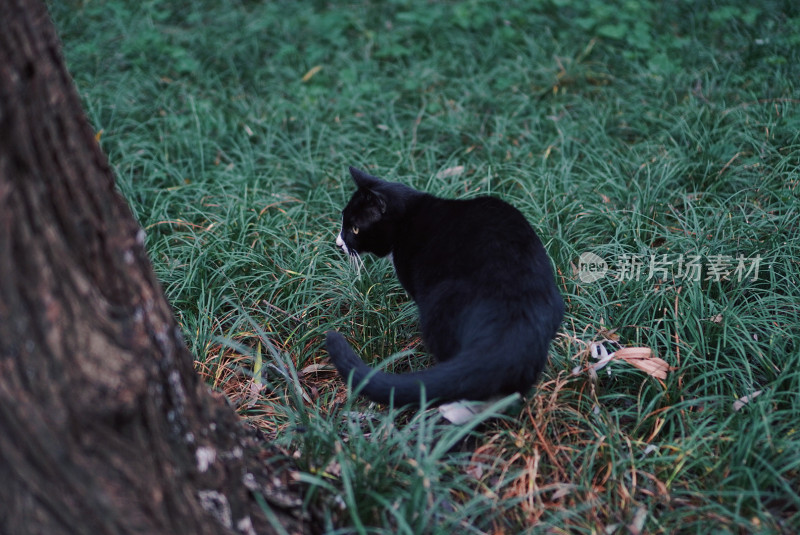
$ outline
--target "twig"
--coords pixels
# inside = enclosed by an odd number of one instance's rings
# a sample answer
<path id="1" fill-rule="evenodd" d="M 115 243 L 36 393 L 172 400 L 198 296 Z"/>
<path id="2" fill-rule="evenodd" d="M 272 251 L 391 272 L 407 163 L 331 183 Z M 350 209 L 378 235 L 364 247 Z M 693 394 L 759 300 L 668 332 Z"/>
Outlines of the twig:
<path id="1" fill-rule="evenodd" d="M 741 152 L 737 152 L 723 167 L 718 173 L 717 177 L 719 178 L 729 167 L 742 153 Z"/>

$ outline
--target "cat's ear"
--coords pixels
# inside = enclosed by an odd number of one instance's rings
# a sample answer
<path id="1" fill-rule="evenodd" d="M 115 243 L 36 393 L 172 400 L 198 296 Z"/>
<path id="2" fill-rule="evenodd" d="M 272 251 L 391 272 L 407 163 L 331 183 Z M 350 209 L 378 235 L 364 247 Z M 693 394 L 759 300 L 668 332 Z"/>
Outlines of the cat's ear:
<path id="1" fill-rule="evenodd" d="M 382 214 L 386 212 L 386 199 L 380 190 L 380 186 L 386 183 L 382 179 L 368 174 L 356 168 L 351 166 L 349 170 L 354 181 L 359 189 L 367 191 L 367 197 L 370 201 L 378 210 Z"/>
<path id="2" fill-rule="evenodd" d="M 373 190 L 385 182 L 377 177 L 368 174 L 356 168 L 351 166 L 349 170 L 352 177 L 357 186 L 362 189 Z"/>
<path id="3" fill-rule="evenodd" d="M 371 190 L 368 197 L 377 207 L 381 214 L 384 214 L 386 211 L 386 199 L 381 193 L 377 192 Z"/>

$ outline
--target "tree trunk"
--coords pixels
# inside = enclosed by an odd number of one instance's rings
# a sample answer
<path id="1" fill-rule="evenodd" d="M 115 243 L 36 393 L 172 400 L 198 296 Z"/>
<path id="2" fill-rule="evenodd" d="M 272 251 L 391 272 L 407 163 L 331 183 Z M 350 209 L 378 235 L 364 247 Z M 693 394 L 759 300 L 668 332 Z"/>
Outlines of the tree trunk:
<path id="1" fill-rule="evenodd" d="M 212 396 L 193 371 L 193 361 L 143 248 L 144 235 L 115 186 L 111 170 L 82 111 L 80 100 L 64 65 L 60 44 L 41 0 L 0 0 L 0 534 L 76 534 L 159 533 L 180 534 L 302 532 L 309 528 L 299 513 L 299 495 L 290 485 L 290 465 L 283 457 L 271 455 L 220 398 Z"/>

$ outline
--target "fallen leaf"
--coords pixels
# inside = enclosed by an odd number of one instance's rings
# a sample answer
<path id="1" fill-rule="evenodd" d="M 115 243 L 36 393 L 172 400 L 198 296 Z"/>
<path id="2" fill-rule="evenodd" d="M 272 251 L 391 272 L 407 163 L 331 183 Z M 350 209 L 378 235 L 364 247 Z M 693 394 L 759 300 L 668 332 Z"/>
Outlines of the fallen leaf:
<path id="1" fill-rule="evenodd" d="M 465 168 L 461 165 L 455 166 L 444 169 L 437 172 L 436 177 L 438 179 L 446 178 L 459 175 L 463 173 Z"/>
<path id="2" fill-rule="evenodd" d="M 648 510 L 644 507 L 639 507 L 636 511 L 633 519 L 631 523 L 627 526 L 629 530 L 632 535 L 638 535 L 642 533 L 647 516 Z"/>
<path id="3" fill-rule="evenodd" d="M 742 397 L 737 400 L 733 403 L 733 410 L 737 411 L 741 410 L 744 406 L 757 397 L 763 393 L 763 390 L 759 390 L 747 395 Z"/>
<path id="4" fill-rule="evenodd" d="M 619 334 L 617 333 L 617 329 L 610 329 L 601 328 L 598 334 L 603 337 L 613 342 L 618 342 L 620 338 Z"/>
<path id="5" fill-rule="evenodd" d="M 659 447 L 655 445 L 651 444 L 645 448 L 643 452 L 643 456 L 645 456 L 653 452 L 657 452 L 659 449 Z"/>
<path id="6" fill-rule="evenodd" d="M 597 372 L 608 364 L 614 357 L 615 353 L 609 353 L 602 343 L 595 342 L 591 344 L 590 349 L 592 357 L 598 360 L 598 362 L 590 366 L 590 373 L 592 371 Z"/>
<path id="7" fill-rule="evenodd" d="M 483 475 L 484 471 L 482 465 L 476 462 L 469 465 L 465 470 L 466 474 L 479 481 Z"/>
<path id="8" fill-rule="evenodd" d="M 595 342 L 590 345 L 590 351 L 593 358 L 598 359 L 604 359 L 609 356 L 607 350 L 603 344 L 598 342 Z"/>
<path id="9" fill-rule="evenodd" d="M 626 347 L 618 349 L 614 354 L 619 358 L 626 359 L 643 359 L 656 358 L 652 356 L 652 350 L 647 347 Z"/>
<path id="10" fill-rule="evenodd" d="M 554 493 L 550 497 L 551 501 L 555 501 L 560 499 L 570 494 L 575 489 L 574 485 L 568 484 L 556 484 L 555 486 L 557 487 Z"/>
<path id="11" fill-rule="evenodd" d="M 593 366 L 589 366 L 587 370 L 590 378 L 593 383 L 597 383 L 598 381 L 598 376 L 596 371 L 594 367 Z"/>
<path id="12" fill-rule="evenodd" d="M 667 372 L 670 371 L 670 366 L 666 361 L 652 355 L 652 349 L 644 347 L 635 347 L 631 348 L 622 348 L 613 353 L 616 358 L 621 359 L 639 369 L 658 379 L 663 380 L 667 379 Z"/>
<path id="13" fill-rule="evenodd" d="M 333 371 L 334 369 L 332 365 L 326 364 L 321 364 L 315 363 L 307 366 L 298 372 L 298 377 L 304 377 L 310 374 L 316 373 L 320 371 Z"/>
<path id="14" fill-rule="evenodd" d="M 247 400 L 246 405 L 249 409 L 255 406 L 259 399 L 260 394 L 266 387 L 266 385 L 254 382 L 250 382 L 246 396 Z"/>
<path id="15" fill-rule="evenodd" d="M 473 419 L 489 404 L 481 402 L 457 401 L 440 405 L 438 408 L 439 413 L 447 420 L 456 425 L 463 425 Z"/>
<path id="16" fill-rule="evenodd" d="M 302 77 L 301 81 L 304 83 L 307 82 L 316 74 L 320 71 L 322 70 L 322 65 L 317 65 L 313 67 Z"/>

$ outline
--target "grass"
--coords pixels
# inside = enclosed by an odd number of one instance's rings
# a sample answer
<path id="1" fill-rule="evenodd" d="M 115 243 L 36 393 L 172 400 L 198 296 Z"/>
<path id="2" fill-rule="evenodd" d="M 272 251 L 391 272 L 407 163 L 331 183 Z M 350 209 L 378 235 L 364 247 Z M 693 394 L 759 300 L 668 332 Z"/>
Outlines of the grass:
<path id="1" fill-rule="evenodd" d="M 617 0 L 502 2 L 258 2 L 76 0 L 50 3 L 72 73 L 123 191 L 147 234 L 147 247 L 204 379 L 231 398 L 242 416 L 295 456 L 308 489 L 307 504 L 333 533 L 388 533 L 793 533 L 800 530 L 800 247 L 798 187 L 800 156 L 800 13 L 786 2 L 625 2 Z M 420 365 L 414 309 L 386 263 L 367 259 L 359 277 L 333 245 L 341 210 L 352 188 L 345 171 L 350 163 L 442 196 L 498 195 L 519 207 L 537 228 L 553 259 L 568 312 L 544 377 L 523 403 L 508 400 L 472 428 L 445 426 L 433 410 L 386 410 L 352 397 L 327 363 L 322 344 L 325 330 L 337 328 L 374 362 L 398 353 L 395 370 Z M 605 340 L 606 345 L 647 346 L 674 368 L 663 382 L 617 360 L 596 375 L 572 371 L 590 365 L 589 344 Z M 611 272 L 594 283 L 581 282 L 577 258 L 590 251 L 606 260 Z M 727 277 L 716 281 L 708 267 L 715 258 L 728 266 Z M 623 277 L 626 261 L 642 261 L 640 276 Z M 734 268 L 739 257 L 759 270 L 739 277 Z M 696 278 L 683 272 L 691 257 L 704 271 Z M 760 391 L 737 411 L 733 402 Z"/>

